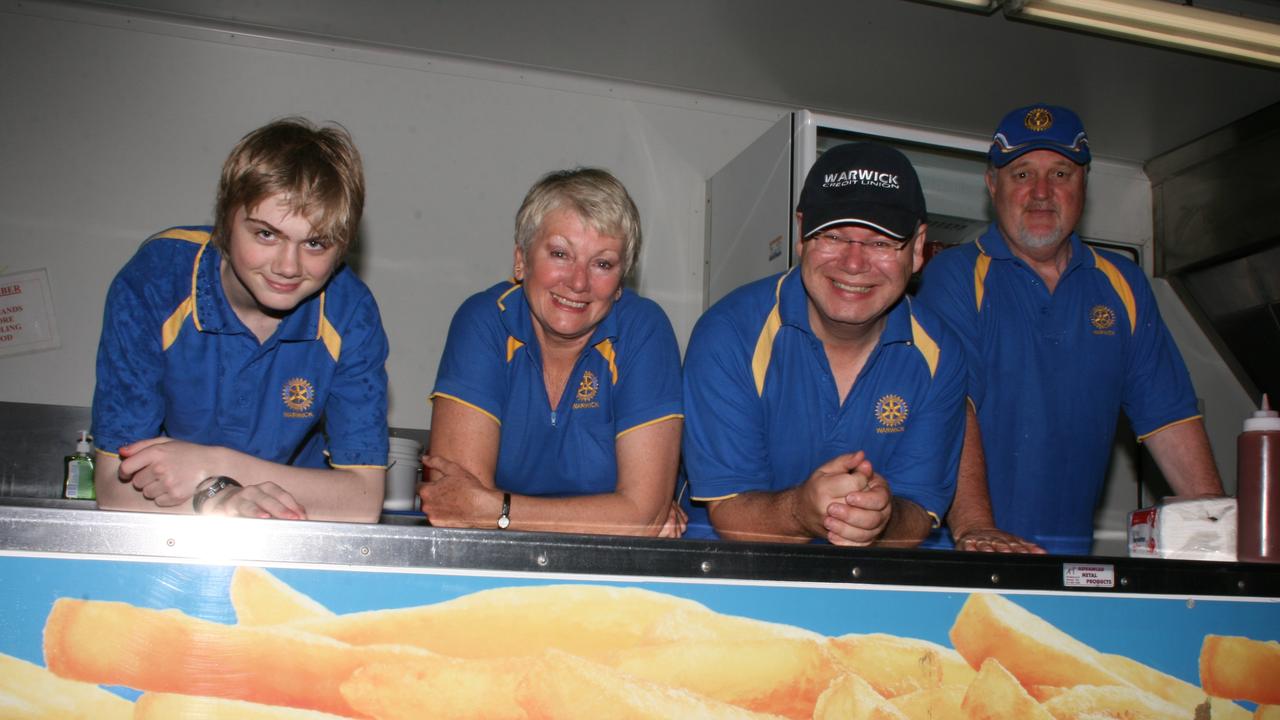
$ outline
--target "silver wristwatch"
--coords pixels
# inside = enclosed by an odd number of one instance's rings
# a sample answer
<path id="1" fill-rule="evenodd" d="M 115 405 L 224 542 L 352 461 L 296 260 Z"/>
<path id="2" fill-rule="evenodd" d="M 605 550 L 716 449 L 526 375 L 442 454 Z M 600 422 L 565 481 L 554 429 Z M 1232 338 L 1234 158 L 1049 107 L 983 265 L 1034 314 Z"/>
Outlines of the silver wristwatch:
<path id="1" fill-rule="evenodd" d="M 202 489 L 198 489 L 192 498 L 192 509 L 195 514 L 200 514 L 205 503 L 229 487 L 243 487 L 238 481 L 226 476 L 214 476 L 205 480 L 201 484 L 209 483 Z"/>

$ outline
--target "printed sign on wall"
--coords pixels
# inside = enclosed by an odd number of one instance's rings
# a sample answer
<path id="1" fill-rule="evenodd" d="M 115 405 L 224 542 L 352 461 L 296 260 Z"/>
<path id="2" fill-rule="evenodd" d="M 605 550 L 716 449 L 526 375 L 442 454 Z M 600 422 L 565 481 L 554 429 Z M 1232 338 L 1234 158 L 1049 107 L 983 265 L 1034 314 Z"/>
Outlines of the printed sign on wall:
<path id="1" fill-rule="evenodd" d="M 55 324 L 52 300 L 47 271 L 43 268 L 37 270 L 0 276 L 0 357 L 57 348 L 60 344 Z"/>

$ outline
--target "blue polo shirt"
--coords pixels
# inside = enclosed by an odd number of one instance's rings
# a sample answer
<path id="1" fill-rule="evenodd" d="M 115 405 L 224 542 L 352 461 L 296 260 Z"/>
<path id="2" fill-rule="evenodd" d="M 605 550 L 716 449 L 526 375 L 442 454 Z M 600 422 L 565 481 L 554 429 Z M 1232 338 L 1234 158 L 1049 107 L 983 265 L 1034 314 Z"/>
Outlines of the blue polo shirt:
<path id="1" fill-rule="evenodd" d="M 614 492 L 617 479 L 616 439 L 622 434 L 642 426 L 682 416 L 679 348 L 669 321 L 657 304 L 626 289 L 596 328 L 575 365 L 558 405 L 553 410 L 545 388 L 540 347 L 522 285 L 508 281 L 498 284 L 467 299 L 453 317 L 431 398 L 448 398 L 479 410 L 500 425 L 500 442 L 495 481 L 500 489 L 526 495 L 588 495 Z"/>
<path id="2" fill-rule="evenodd" d="M 981 425 L 994 518 L 1000 528 L 1033 540 L 1054 553 L 1085 554 L 1091 550 L 1094 512 L 1104 483 L 1120 410 L 1124 410 L 1140 440 L 1169 425 L 1198 417 L 1196 399 L 1186 367 L 1160 316 L 1149 282 L 1137 265 L 1117 254 L 1089 248 L 1073 233 L 1070 260 L 1052 295 L 1033 270 L 1013 255 L 997 227 L 993 224 L 977 242 L 942 252 L 926 265 L 919 297 L 944 317 L 963 338 L 970 360 L 972 391 Z"/>
<path id="3" fill-rule="evenodd" d="M 910 500 L 940 519 L 952 500 L 964 423 L 965 367 L 958 341 L 935 315 L 905 297 L 889 311 L 880 339 L 842 404 L 822 343 L 810 327 L 807 297 L 800 272 L 794 271 L 739 287 L 707 311 L 694 328 L 686 354 L 684 376 L 686 416 L 683 453 L 693 499 L 713 501 L 752 491 L 778 492 L 803 483 L 818 466 L 843 453 L 864 450 L 876 471 L 886 478 L 893 494 Z"/>
<path id="4" fill-rule="evenodd" d="M 122 445 L 161 435 L 204 445 L 228 447 L 271 462 L 303 467 L 385 466 L 387 458 L 387 378 L 384 365 L 389 350 L 377 306 L 367 287 L 345 266 L 322 289 L 285 316 L 272 336 L 261 343 L 237 317 L 224 294 L 220 277 L 221 254 L 210 242 L 207 226 L 169 229 L 147 240 L 111 283 L 105 307 L 92 412 L 95 441 L 100 449 L 115 454 Z"/>

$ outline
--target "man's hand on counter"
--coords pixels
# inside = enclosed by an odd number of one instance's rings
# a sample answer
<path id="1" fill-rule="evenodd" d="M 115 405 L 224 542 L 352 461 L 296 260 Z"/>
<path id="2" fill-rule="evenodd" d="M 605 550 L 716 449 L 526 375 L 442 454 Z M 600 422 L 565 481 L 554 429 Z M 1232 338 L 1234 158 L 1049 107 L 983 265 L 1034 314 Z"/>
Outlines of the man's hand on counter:
<path id="1" fill-rule="evenodd" d="M 981 527 L 968 529 L 953 538 L 956 549 L 963 551 L 1035 554 L 1046 554 L 1045 550 L 1035 543 L 994 527 Z"/>
<path id="2" fill-rule="evenodd" d="M 844 495 L 837 501 L 827 504 L 822 522 L 827 532 L 826 539 L 834 545 L 867 546 L 882 538 L 892 518 L 893 510 L 893 497 L 886 480 L 875 472 L 864 452 L 834 458 L 818 470 L 835 471 L 835 485 L 828 484 L 827 488 L 843 488 Z M 847 477 L 851 485 L 843 484 Z"/>

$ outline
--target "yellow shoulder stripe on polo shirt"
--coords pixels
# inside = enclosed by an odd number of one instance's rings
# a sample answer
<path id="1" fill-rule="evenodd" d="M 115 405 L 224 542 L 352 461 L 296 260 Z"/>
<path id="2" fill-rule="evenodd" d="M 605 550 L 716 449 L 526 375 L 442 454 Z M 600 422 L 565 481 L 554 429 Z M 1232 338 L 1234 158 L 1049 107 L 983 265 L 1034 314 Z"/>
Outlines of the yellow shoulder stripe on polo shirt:
<path id="1" fill-rule="evenodd" d="M 506 351 L 506 361 L 510 363 L 515 353 L 520 348 L 525 344 L 512 336 L 508 336 Z M 505 312 L 506 308 L 504 302 L 505 298 L 513 292 L 521 287 L 521 284 L 513 278 L 509 281 L 512 283 L 511 287 L 502 293 L 497 300 L 497 304 L 500 310 Z"/>
<path id="2" fill-rule="evenodd" d="M 162 350 L 166 351 L 175 341 L 186 318 L 191 315 L 197 331 L 201 328 L 195 301 L 199 268 L 204 253 L 208 246 L 209 233 L 204 231 L 193 231 L 174 228 L 154 235 L 152 239 L 161 237 L 184 240 L 197 243 L 201 246 L 195 257 L 191 273 L 190 294 L 162 324 Z"/>
<path id="3" fill-rule="evenodd" d="M 194 306 L 194 296 L 188 296 L 183 301 L 165 321 L 162 326 L 162 350 L 166 352 L 176 339 L 187 317 L 192 314 Z"/>
<path id="4" fill-rule="evenodd" d="M 148 239 L 165 238 L 183 240 L 203 245 L 208 243 L 211 237 L 209 231 L 177 228 L 171 228 L 155 234 Z"/>
<path id="5" fill-rule="evenodd" d="M 911 319 L 912 336 L 914 345 L 926 361 L 931 377 L 935 376 L 940 354 L 940 349 L 936 342 L 918 322 L 913 313 Z"/>
<path id="6" fill-rule="evenodd" d="M 610 370 L 612 383 L 616 385 L 618 381 L 618 372 L 616 362 L 615 351 L 610 340 L 606 338 L 595 345 L 595 349 L 600 353 L 607 362 Z"/>
<path id="7" fill-rule="evenodd" d="M 780 293 L 782 284 L 791 271 L 780 277 L 775 288 L 775 302 L 765 322 L 757 341 L 752 358 L 752 371 L 758 396 L 762 396 L 765 379 L 771 358 L 772 348 L 775 337 L 781 326 L 780 309 Z"/>
<path id="8" fill-rule="evenodd" d="M 984 253 L 980 253 L 975 264 L 974 275 L 976 310 L 981 312 L 985 289 L 985 278 L 988 272 L 991 260 L 990 256 Z"/>
<path id="9" fill-rule="evenodd" d="M 497 300 L 497 304 L 502 311 L 506 310 L 504 303 L 506 297 L 517 289 L 521 287 L 520 283 L 513 282 L 512 286 L 501 294 Z"/>
<path id="10" fill-rule="evenodd" d="M 516 351 L 525 344 L 512 336 L 508 336 L 506 352 L 506 361 L 510 363 Z"/>
<path id="11" fill-rule="evenodd" d="M 332 359 L 337 362 L 340 356 L 342 341 L 340 334 L 327 318 L 325 310 L 326 293 L 322 292 L 320 298 L 318 329 L 318 337 L 324 344 Z"/>
<path id="12" fill-rule="evenodd" d="M 1101 256 L 1095 249 L 1090 248 L 1094 258 L 1097 269 L 1105 275 L 1120 299 L 1129 319 L 1131 333 L 1135 331 L 1137 323 L 1136 302 L 1131 288 L 1129 284 L 1115 265 Z"/>
<path id="13" fill-rule="evenodd" d="M 202 259 L 204 253 L 209 246 L 209 235 L 206 233 L 198 233 L 205 236 L 205 242 L 201 243 L 201 247 L 196 256 L 193 265 L 191 277 L 191 292 L 190 297 L 191 309 L 194 325 L 198 331 L 202 331 L 202 326 L 198 312 L 198 307 L 195 301 L 197 286 L 198 272 Z M 190 234 L 185 231 L 182 234 Z"/>

